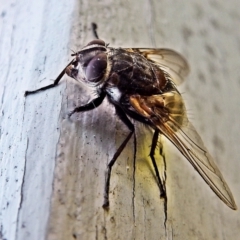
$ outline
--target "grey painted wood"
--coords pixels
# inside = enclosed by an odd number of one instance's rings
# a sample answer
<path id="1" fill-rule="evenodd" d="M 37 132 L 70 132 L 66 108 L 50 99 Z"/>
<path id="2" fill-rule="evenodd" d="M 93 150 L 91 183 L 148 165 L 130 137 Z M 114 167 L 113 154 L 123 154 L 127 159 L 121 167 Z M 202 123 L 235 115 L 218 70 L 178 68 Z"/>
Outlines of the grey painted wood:
<path id="1" fill-rule="evenodd" d="M 46 84 L 57 75 L 67 60 L 69 37 L 71 30 L 71 20 L 75 2 L 66 1 L 59 5 L 57 1 L 38 1 L 32 2 L 24 1 L 1 1 L 0 5 L 1 13 L 0 28 L 1 35 L 0 44 L 1 68 L 0 88 L 1 102 L 1 167 L 0 196 L 1 212 L 0 219 L 1 239 L 45 239 L 51 202 L 52 186 L 55 162 L 56 144 L 59 138 L 58 122 L 61 105 L 61 90 L 63 85 L 56 91 L 51 91 L 26 99 L 24 97 L 24 91 Z"/>
<path id="2" fill-rule="evenodd" d="M 188 60 L 191 67 L 191 74 L 180 89 L 186 102 L 190 119 L 198 130 L 209 150 L 215 158 L 233 193 L 238 207 L 240 198 L 239 187 L 239 112 L 239 96 L 240 72 L 239 68 L 240 34 L 237 27 L 240 18 L 238 1 L 167 1 L 66 1 L 36 1 L 32 3 L 23 0 L 15 2 L 0 2 L 0 64 L 1 128 L 0 149 L 1 170 L 0 193 L 0 239 L 236 239 L 239 235 L 239 211 L 232 211 L 220 201 L 190 165 L 171 144 L 162 138 L 167 165 L 167 215 L 157 187 L 148 154 L 151 141 L 151 133 L 140 124 L 136 124 L 138 140 L 136 164 L 133 160 L 133 139 L 129 144 L 120 157 L 113 169 L 110 193 L 110 211 L 105 211 L 101 208 L 104 183 L 104 175 L 107 163 L 129 131 L 117 118 L 112 107 L 106 102 L 94 111 L 75 115 L 70 121 L 65 115 L 76 105 L 85 103 L 94 96 L 93 91 L 65 77 L 57 88 L 25 98 L 23 96 L 24 91 L 44 86 L 60 72 L 70 59 L 71 49 L 75 51 L 92 39 L 90 22 L 98 22 L 100 37 L 116 47 L 163 47 L 172 48 L 182 53 Z M 161 165 L 162 161 L 160 155 L 157 162 Z"/>

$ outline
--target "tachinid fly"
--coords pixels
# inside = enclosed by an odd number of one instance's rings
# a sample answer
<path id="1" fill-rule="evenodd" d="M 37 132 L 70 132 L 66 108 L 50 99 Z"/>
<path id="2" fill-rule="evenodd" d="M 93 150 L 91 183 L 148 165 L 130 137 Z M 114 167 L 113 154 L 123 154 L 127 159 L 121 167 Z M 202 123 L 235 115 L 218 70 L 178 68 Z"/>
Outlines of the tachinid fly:
<path id="1" fill-rule="evenodd" d="M 26 91 L 25 95 L 31 94 L 57 86 L 57 85 L 65 73 L 76 80 L 95 87 L 98 97 L 85 105 L 76 108 L 68 114 L 70 116 L 76 112 L 80 112 L 92 110 L 100 105 L 106 97 L 110 103 L 114 105 L 117 115 L 128 128 L 130 132 L 117 151 L 108 165 L 105 186 L 104 201 L 103 208 L 109 207 L 109 190 L 111 170 L 113 165 L 135 131 L 134 125 L 129 118 L 139 121 L 151 127 L 154 131 L 150 155 L 155 171 L 160 191 L 161 196 L 165 197 L 165 190 L 160 178 L 158 169 L 155 161 L 154 154 L 157 144 L 159 134 L 162 134 L 172 142 L 222 201 L 228 206 L 233 209 L 237 209 L 232 193 L 210 154 L 209 154 L 197 132 L 187 118 L 185 106 L 181 95 L 175 86 L 182 82 L 189 72 L 189 68 L 187 62 L 181 55 L 174 51 L 169 49 L 133 48 L 111 48 L 102 40 L 98 39 L 96 31 L 96 25 L 92 24 L 96 39 L 90 42 L 78 52 L 73 54 L 74 58 L 59 75 L 53 84 L 47 86 L 33 91 Z"/>

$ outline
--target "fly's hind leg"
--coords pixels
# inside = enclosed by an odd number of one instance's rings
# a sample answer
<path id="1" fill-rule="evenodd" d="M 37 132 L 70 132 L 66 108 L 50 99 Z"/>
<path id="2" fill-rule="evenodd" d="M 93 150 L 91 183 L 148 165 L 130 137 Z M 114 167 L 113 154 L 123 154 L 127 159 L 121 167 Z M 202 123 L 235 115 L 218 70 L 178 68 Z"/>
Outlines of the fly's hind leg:
<path id="1" fill-rule="evenodd" d="M 156 129 L 153 136 L 152 141 L 150 153 L 150 157 L 152 161 L 153 166 L 154 168 L 157 180 L 160 192 L 160 198 L 165 198 L 166 196 L 166 191 L 165 186 L 164 186 L 160 177 L 159 171 L 155 160 L 154 155 L 157 145 L 158 139 L 160 132 L 158 129 Z"/>
<path id="2" fill-rule="evenodd" d="M 118 116 L 128 128 L 129 128 L 130 132 L 128 135 L 117 150 L 110 162 L 109 162 L 107 167 L 105 180 L 104 197 L 104 201 L 102 206 L 104 209 L 108 209 L 109 207 L 109 189 L 110 185 L 111 171 L 114 164 L 121 153 L 124 149 L 134 132 L 135 130 L 134 126 L 130 120 L 128 118 L 124 112 L 120 107 L 116 106 L 115 105 L 116 113 Z"/>

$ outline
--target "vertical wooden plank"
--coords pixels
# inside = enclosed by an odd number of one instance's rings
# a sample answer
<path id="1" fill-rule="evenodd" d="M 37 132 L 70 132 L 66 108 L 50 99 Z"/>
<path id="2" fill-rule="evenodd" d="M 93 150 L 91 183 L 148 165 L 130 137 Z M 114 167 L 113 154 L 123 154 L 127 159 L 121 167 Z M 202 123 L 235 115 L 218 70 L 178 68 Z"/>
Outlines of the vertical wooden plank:
<path id="1" fill-rule="evenodd" d="M 80 197 L 88 196 L 87 201 L 72 209 L 73 214 L 58 226 L 67 226 L 68 231 L 72 228 L 73 236 L 79 239 L 97 238 L 124 239 L 142 239 L 147 238 L 152 239 L 173 238 L 177 236 L 181 239 L 202 237 L 207 238 L 215 236 L 222 238 L 228 233 L 230 237 L 238 232 L 228 231 L 229 225 L 224 223 L 224 234 L 219 229 L 219 220 L 215 228 L 209 227 L 213 214 L 217 220 L 223 214 L 224 222 L 227 222 L 226 214 L 229 218 L 238 216 L 221 203 L 186 161 L 176 150 L 166 143 L 167 175 L 168 200 L 167 211 L 164 211 L 163 202 L 157 198 L 158 192 L 151 170 L 151 165 L 147 160 L 150 142 L 149 133 L 140 126 L 138 149 L 136 165 L 132 163 L 133 157 L 133 142 L 130 143 L 114 167 L 111 182 L 111 207 L 109 212 L 102 212 L 101 205 L 104 178 L 101 174 L 105 169 L 107 163 L 104 157 L 104 153 L 108 152 L 108 162 L 115 151 L 110 151 L 120 145 L 123 135 L 128 131 L 111 115 L 112 111 L 108 105 L 104 105 L 90 113 L 80 114 L 76 117 L 82 121 L 77 123 L 76 128 L 73 132 L 80 134 L 86 134 L 76 129 L 87 129 L 88 134 L 81 137 L 76 145 L 80 146 L 82 139 L 90 139 L 89 143 L 94 147 L 95 156 L 91 158 L 96 160 L 90 164 L 89 153 L 83 168 L 79 181 L 88 182 L 88 173 L 96 165 L 98 170 L 94 180 L 91 184 L 95 195 L 84 193 L 84 190 L 78 190 Z M 99 35 L 105 40 L 111 39 L 110 44 L 114 46 L 132 46 L 136 47 L 157 45 L 159 47 L 172 47 L 186 55 L 190 60 L 203 51 L 196 43 L 201 42 L 198 38 L 202 38 L 202 48 L 209 55 L 212 49 L 206 44 L 207 21 L 198 25 L 198 18 L 202 18 L 215 8 L 214 4 L 208 5 L 209 9 L 204 14 L 201 5 L 189 3 L 186 8 L 181 10 L 181 3 L 161 3 L 154 1 L 128 2 L 118 2 L 106 1 L 96 4 L 82 1 L 80 7 L 80 14 L 88 13 L 89 17 L 81 22 L 82 27 L 89 28 L 89 23 L 93 21 L 99 23 Z M 184 97 L 193 109 L 195 115 L 200 116 L 199 120 L 206 119 L 205 129 L 212 128 L 207 118 L 214 119 L 213 115 L 205 114 L 201 111 L 204 107 L 207 111 L 212 112 L 209 98 L 202 108 L 203 97 L 211 86 L 214 92 L 215 85 L 202 86 L 204 71 L 209 72 L 208 65 L 200 71 L 197 67 L 202 65 L 197 60 L 192 69 L 197 69 L 195 75 L 190 75 L 190 79 L 180 90 L 189 92 L 189 97 L 184 93 Z M 53 217 L 52 227 L 51 239 L 59 239 L 60 233 Z M 96 150 L 99 146 L 97 133 L 104 132 L 105 139 L 100 152 Z M 75 214 L 79 222 L 74 221 L 72 216 L 78 208 L 83 209 L 81 214 Z M 195 42 L 190 40 L 196 27 L 201 28 L 195 38 Z M 84 144 L 84 150 L 80 147 L 75 153 L 76 157 L 87 151 Z M 112 139 L 112 130 L 116 124 L 116 138 L 114 143 Z M 72 99 L 79 97 L 84 102 L 82 93 L 75 93 Z M 202 128 L 200 132 L 210 138 L 209 131 Z M 84 118 L 91 115 L 93 124 L 89 130 L 89 120 Z M 220 213 L 216 211 L 216 205 L 221 207 L 226 212 Z M 193 119 L 196 126 L 203 124 L 197 119 Z M 198 229 L 200 224 L 204 226 L 204 234 Z M 87 42 L 92 38 L 87 35 L 83 42 Z M 209 56 L 208 62 L 211 67 L 211 61 L 215 61 Z M 189 19 L 196 19 L 191 26 Z M 219 137 L 212 137 L 216 143 Z M 213 92 L 209 91 L 210 97 L 213 98 Z M 209 74 L 219 75 L 215 71 Z M 69 95 L 76 90 L 70 90 Z M 104 122 L 100 121 L 104 115 Z M 87 211 L 89 217 L 84 216 Z M 205 87 L 204 91 L 198 90 Z M 210 20 L 214 26 L 214 20 Z M 202 62 L 207 61 L 203 57 Z M 210 199 L 215 202 L 212 205 Z M 67 205 L 61 207 L 66 209 Z M 60 208 L 56 204 L 56 209 Z M 217 106 L 215 102 L 215 111 Z M 164 224 L 166 219 L 166 228 Z"/>
<path id="2" fill-rule="evenodd" d="M 1 34 L 0 47 L 0 73 L 1 116 L 0 159 L 1 163 L 0 198 L 0 239 L 45 239 L 46 231 L 48 222 L 53 176 L 55 161 L 56 143 L 59 137 L 58 124 L 58 117 L 61 105 L 61 87 L 56 91 L 51 91 L 25 99 L 24 90 L 32 89 L 47 84 L 51 78 L 55 77 L 67 61 L 68 45 L 71 26 L 71 16 L 74 6 L 74 1 L 57 2 L 53 0 L 47 1 L 37 1 L 31 2 L 22 0 L 20 1 L 1 1 L 0 8 L 0 30 Z"/>
<path id="3" fill-rule="evenodd" d="M 215 1 L 189 2 L 175 2 L 171 1 L 164 5 L 155 7 L 156 12 L 162 17 L 156 17 L 156 30 L 160 34 L 156 34 L 156 42 L 168 47 L 173 46 L 187 57 L 192 70 L 186 82 L 180 88 L 187 105 L 188 114 L 191 120 L 198 130 L 209 150 L 215 159 L 234 195 L 237 204 L 239 207 L 239 193 L 238 189 L 239 183 L 237 172 L 239 168 L 239 154 L 237 148 L 239 125 L 237 121 L 239 113 L 239 71 L 237 65 L 239 61 L 239 34 L 235 27 L 239 18 L 239 12 L 235 10 L 240 6 L 235 0 L 227 3 Z M 221 202 L 192 168 L 178 153 L 176 158 L 173 149 L 167 152 L 167 160 L 168 212 L 168 224 L 169 238 L 184 239 L 235 239 L 239 234 L 239 211 L 232 211 Z"/>

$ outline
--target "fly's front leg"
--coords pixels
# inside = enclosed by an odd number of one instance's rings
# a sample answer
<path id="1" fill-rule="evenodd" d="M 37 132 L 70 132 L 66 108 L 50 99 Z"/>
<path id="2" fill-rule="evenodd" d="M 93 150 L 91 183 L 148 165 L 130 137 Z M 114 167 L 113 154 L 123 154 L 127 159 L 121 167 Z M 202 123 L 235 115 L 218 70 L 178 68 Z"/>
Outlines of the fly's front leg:
<path id="1" fill-rule="evenodd" d="M 128 118 L 125 113 L 120 107 L 116 106 L 115 105 L 116 113 L 118 116 L 123 122 L 129 128 L 130 132 L 128 135 L 119 147 L 111 160 L 108 164 L 106 174 L 105 180 L 104 197 L 104 201 L 102 206 L 104 209 L 108 209 L 109 207 L 109 189 L 110 185 L 111 171 L 114 164 L 121 153 L 127 144 L 133 134 L 135 130 L 134 126 L 130 120 Z"/>
<path id="2" fill-rule="evenodd" d="M 158 136 L 159 138 L 159 132 L 160 134 L 159 130 L 156 129 L 153 136 L 151 147 L 150 153 L 150 157 L 152 161 L 154 168 L 160 191 L 160 196 L 161 198 L 165 198 L 166 196 L 166 192 L 165 187 L 164 187 L 160 177 L 158 169 L 154 156 L 155 150 L 157 146 Z"/>
<path id="3" fill-rule="evenodd" d="M 51 84 L 41 88 L 31 91 L 25 91 L 25 92 L 24 96 L 26 97 L 28 95 L 37 93 L 37 92 L 46 90 L 54 87 L 57 86 L 59 82 L 65 73 L 67 68 L 76 60 L 73 59 L 62 71 L 58 76 L 55 81 Z"/>
<path id="4" fill-rule="evenodd" d="M 85 105 L 77 107 L 72 111 L 68 114 L 69 117 L 76 112 L 82 112 L 92 110 L 95 108 L 97 108 L 103 101 L 106 95 L 106 93 L 105 92 L 101 92 L 98 97 L 94 99 L 90 102 Z"/>

